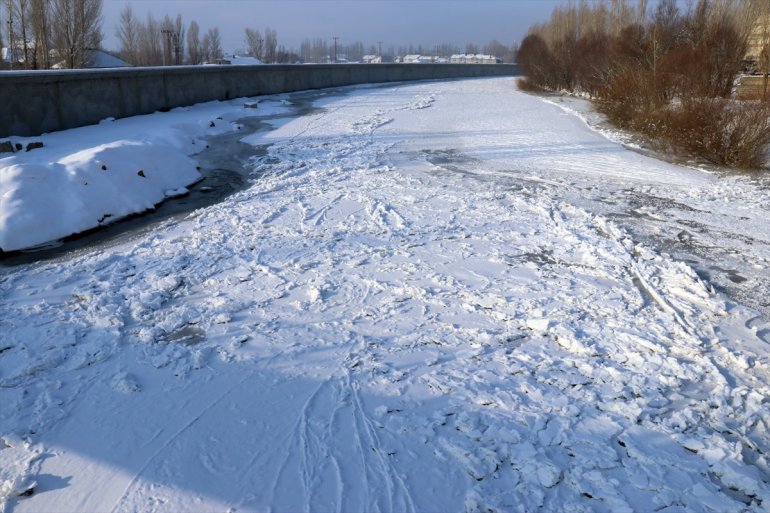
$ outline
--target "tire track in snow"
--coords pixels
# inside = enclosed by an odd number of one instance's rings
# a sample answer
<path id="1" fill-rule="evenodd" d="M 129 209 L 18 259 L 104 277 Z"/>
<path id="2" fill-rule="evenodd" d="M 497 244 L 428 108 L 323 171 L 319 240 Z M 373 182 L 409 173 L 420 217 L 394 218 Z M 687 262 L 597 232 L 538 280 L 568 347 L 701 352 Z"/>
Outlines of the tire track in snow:
<path id="1" fill-rule="evenodd" d="M 354 416 L 357 433 L 357 442 L 365 459 L 367 445 L 375 455 L 377 466 L 375 470 L 385 481 L 390 503 L 384 511 L 401 511 L 412 512 L 417 511 L 408 486 L 395 468 L 386 459 L 391 456 L 385 452 L 378 436 L 374 425 L 370 418 L 366 415 L 356 383 L 350 381 L 349 373 L 347 386 L 352 392 L 354 400 Z M 367 511 L 380 510 L 368 498 L 367 503 Z M 363 437 L 368 442 L 364 445 L 362 441 Z"/>
<path id="2" fill-rule="evenodd" d="M 408 486 L 388 461 L 372 422 L 367 415 L 360 397 L 354 371 L 361 361 L 364 344 L 354 341 L 349 344 L 345 352 L 337 357 L 336 367 L 308 396 L 297 413 L 296 421 L 284 440 L 277 444 L 272 452 L 278 456 L 279 464 L 267 496 L 267 504 L 274 505 L 285 490 L 291 489 L 302 498 L 302 510 L 308 512 L 321 508 L 336 511 L 356 510 L 375 511 L 416 511 Z M 265 453 L 252 459 L 246 470 L 269 462 L 273 457 Z M 328 492 L 330 478 L 334 480 L 336 493 L 333 499 L 323 492 Z M 349 432 L 353 443 L 341 434 Z M 388 502 L 382 505 L 384 497 Z M 379 492 L 384 488 L 385 495 Z"/>

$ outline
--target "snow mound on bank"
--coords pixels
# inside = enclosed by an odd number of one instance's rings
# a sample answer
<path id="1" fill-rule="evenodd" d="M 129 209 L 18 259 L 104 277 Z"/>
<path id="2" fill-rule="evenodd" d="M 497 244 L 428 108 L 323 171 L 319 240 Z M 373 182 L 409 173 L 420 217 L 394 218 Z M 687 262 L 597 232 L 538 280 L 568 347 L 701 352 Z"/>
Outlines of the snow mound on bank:
<path id="1" fill-rule="evenodd" d="M 279 106 L 265 106 L 257 111 L 243 108 L 248 99 L 239 99 L 228 102 L 211 102 L 160 113 L 117 120 L 107 119 L 96 125 L 47 134 L 33 138 L 11 138 L 12 142 L 26 147 L 29 142 L 42 142 L 44 147 L 29 151 L 0 155 L 0 251 L 13 251 L 38 246 L 115 221 L 130 215 L 152 209 L 166 198 L 186 193 L 185 187 L 201 179 L 195 161 L 191 156 L 203 150 L 206 144 L 202 138 L 238 129 L 235 120 L 247 116 L 287 110 Z"/>
<path id="2" fill-rule="evenodd" d="M 195 161 L 169 145 L 152 141 L 132 140 L 121 140 L 78 151 L 51 162 L 34 161 L 15 164 L 3 168 L 0 177 L 0 188 L 3 192 L 3 206 L 0 212 L 0 248 L 6 251 L 23 249 L 90 229 L 135 213 L 151 209 L 166 198 L 166 192 L 192 183 L 200 178 Z"/>

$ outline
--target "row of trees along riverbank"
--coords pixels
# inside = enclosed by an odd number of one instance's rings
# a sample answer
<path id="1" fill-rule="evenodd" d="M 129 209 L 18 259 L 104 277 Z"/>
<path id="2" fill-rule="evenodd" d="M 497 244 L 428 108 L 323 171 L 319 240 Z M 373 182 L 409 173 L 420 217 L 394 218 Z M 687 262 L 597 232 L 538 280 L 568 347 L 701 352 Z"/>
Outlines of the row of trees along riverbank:
<path id="1" fill-rule="evenodd" d="M 584 0 L 554 10 L 549 22 L 532 27 L 520 47 L 518 62 L 526 78 L 521 80 L 522 87 L 537 90 L 562 91 L 589 95 L 616 126 L 642 133 L 657 145 L 703 158 L 716 164 L 746 168 L 765 167 L 770 139 L 770 101 L 767 97 L 739 100 L 732 98 L 735 81 L 744 66 L 749 37 L 758 22 L 770 14 L 770 2 L 766 0 L 699 0 L 682 10 L 675 0 L 662 0 L 650 9 L 646 0 L 632 2 L 621 0 L 588 2 Z"/>

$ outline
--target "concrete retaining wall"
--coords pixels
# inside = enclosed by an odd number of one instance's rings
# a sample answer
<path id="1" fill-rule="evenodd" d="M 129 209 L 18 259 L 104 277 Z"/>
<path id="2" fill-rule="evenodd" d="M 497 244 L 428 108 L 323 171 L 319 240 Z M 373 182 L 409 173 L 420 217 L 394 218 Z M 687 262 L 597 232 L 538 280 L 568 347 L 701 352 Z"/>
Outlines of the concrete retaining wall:
<path id="1" fill-rule="evenodd" d="M 334 65 L 202 66 L 23 72 L 0 72 L 0 137 L 27 136 L 93 124 L 109 117 L 118 118 L 148 113 L 202 102 L 366 83 L 496 76 L 510 76 L 518 74 L 516 65 L 425 64 L 338 64 Z"/>

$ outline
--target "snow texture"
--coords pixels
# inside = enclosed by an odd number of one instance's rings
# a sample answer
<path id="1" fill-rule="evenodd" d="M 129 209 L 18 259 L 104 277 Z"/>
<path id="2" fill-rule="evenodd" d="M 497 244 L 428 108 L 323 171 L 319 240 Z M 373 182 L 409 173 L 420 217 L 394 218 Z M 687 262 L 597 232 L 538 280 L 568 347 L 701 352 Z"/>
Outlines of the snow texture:
<path id="1" fill-rule="evenodd" d="M 572 112 L 516 91 L 513 79 L 483 79 L 351 89 L 345 97 L 319 101 L 322 111 L 288 121 L 246 140 L 269 149 L 251 162 L 256 178 L 248 188 L 186 219 L 167 221 L 158 231 L 128 243 L 0 272 L 0 504 L 8 511 L 379 511 L 762 512 L 770 506 L 770 362 L 767 321 L 755 311 L 716 291 L 686 263 L 639 239 L 617 219 L 589 210 L 605 191 L 647 191 L 703 206 L 716 201 L 726 184 L 717 176 L 651 159 L 603 137 Z M 766 204 L 751 181 L 732 181 L 745 197 L 751 220 Z M 65 134 L 48 149 L 63 155 Z M 191 109 L 204 115 L 225 104 Z M 98 153 L 77 160 L 86 167 Z M 753 258 L 767 258 L 761 244 Z"/>

